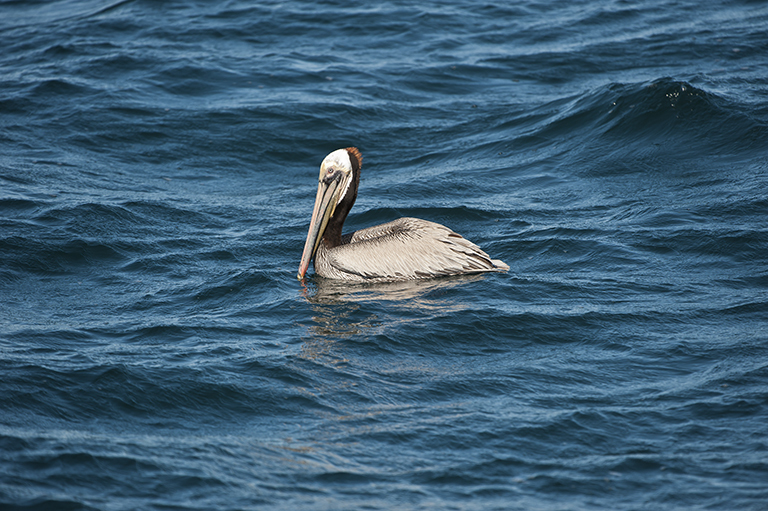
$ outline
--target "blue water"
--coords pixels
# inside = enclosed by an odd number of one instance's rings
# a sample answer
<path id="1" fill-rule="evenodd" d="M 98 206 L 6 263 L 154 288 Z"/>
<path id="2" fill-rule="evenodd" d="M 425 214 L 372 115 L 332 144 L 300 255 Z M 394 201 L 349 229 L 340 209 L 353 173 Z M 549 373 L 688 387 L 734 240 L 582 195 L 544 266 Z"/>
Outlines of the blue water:
<path id="1" fill-rule="evenodd" d="M 510 7 L 459 0 L 448 2 L 189 2 L 60 0 L 0 2 L 0 508 L 14 510 L 456 509 L 569 510 L 767 509 L 768 490 L 768 7 L 762 2 L 629 1 L 517 2 Z M 303 284 L 295 278 L 314 199 L 319 163 L 333 149 L 357 145 L 365 156 L 359 198 L 346 224 L 349 231 L 409 215 L 446 224 L 511 266 L 509 273 L 378 285 L 349 285 L 312 276 Z"/>

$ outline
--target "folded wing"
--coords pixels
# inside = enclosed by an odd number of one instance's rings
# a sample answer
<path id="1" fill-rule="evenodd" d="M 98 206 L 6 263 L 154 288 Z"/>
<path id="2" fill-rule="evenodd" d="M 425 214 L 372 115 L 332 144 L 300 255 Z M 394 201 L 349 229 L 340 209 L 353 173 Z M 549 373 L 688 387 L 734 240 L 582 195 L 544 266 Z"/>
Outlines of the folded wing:
<path id="1" fill-rule="evenodd" d="M 358 231 L 344 237 L 342 244 L 329 250 L 319 250 L 315 261 L 316 271 L 324 277 L 363 281 L 376 280 L 401 280 L 508 270 L 509 266 L 498 260 L 493 260 L 477 246 L 446 227 L 436 223 L 414 218 L 402 218 L 395 221 Z"/>

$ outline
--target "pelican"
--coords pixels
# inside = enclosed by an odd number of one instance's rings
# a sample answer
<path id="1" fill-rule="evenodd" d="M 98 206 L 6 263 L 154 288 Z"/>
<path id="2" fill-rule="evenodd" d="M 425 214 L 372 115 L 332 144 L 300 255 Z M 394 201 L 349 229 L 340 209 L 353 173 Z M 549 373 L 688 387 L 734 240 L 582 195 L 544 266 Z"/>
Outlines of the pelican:
<path id="1" fill-rule="evenodd" d="M 298 272 L 298 280 L 303 279 L 313 258 L 316 274 L 326 278 L 362 282 L 397 281 L 496 271 L 507 271 L 510 267 L 499 260 L 493 259 L 476 245 L 441 224 L 415 218 L 401 218 L 391 222 L 342 235 L 343 224 L 357 197 L 362 156 L 356 147 L 335 150 L 323 160 L 320 169 L 318 190 Z"/>

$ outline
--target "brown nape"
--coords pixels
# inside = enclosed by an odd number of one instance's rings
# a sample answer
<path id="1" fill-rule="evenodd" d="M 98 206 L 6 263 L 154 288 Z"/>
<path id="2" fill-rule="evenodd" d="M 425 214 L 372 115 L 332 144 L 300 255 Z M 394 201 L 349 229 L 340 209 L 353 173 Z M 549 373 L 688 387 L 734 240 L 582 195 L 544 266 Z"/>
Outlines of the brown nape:
<path id="1" fill-rule="evenodd" d="M 323 235 L 322 242 L 328 249 L 336 247 L 342 244 L 342 232 L 343 224 L 348 214 L 355 202 L 357 196 L 360 178 L 360 171 L 362 160 L 362 156 L 357 148 L 353 147 L 346 148 L 349 155 L 353 176 L 353 181 L 347 194 L 344 198 L 338 205 L 333 215 L 330 219 Z"/>
<path id="2" fill-rule="evenodd" d="M 354 171 L 358 171 L 361 167 L 362 161 L 362 156 L 359 150 L 355 147 L 349 147 L 345 149 L 348 153 L 352 167 Z"/>

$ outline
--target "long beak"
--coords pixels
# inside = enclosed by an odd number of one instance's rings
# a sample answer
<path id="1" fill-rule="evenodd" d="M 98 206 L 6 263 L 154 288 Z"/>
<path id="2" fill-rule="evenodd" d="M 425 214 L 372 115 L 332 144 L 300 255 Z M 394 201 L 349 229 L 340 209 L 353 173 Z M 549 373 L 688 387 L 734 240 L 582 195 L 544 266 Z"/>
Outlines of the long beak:
<path id="1" fill-rule="evenodd" d="M 308 269 L 310 263 L 315 254 L 327 225 L 330 218 L 334 213 L 338 198 L 339 190 L 339 180 L 334 180 L 327 184 L 321 181 L 319 184 L 313 212 L 311 219 L 308 233 L 300 263 L 297 279 L 303 279 Z"/>

